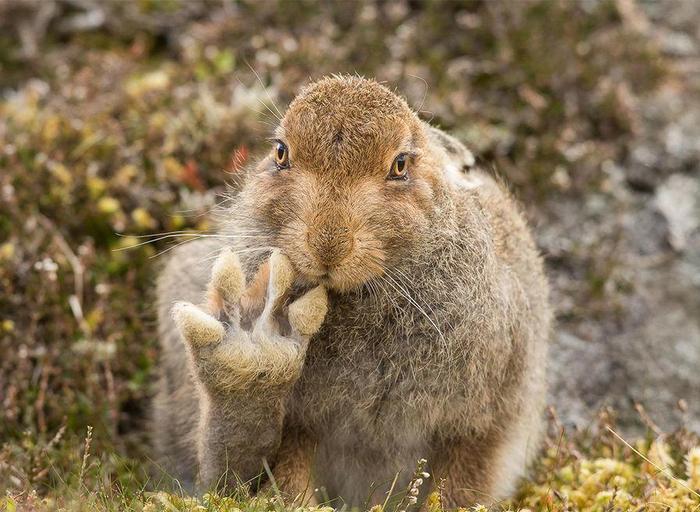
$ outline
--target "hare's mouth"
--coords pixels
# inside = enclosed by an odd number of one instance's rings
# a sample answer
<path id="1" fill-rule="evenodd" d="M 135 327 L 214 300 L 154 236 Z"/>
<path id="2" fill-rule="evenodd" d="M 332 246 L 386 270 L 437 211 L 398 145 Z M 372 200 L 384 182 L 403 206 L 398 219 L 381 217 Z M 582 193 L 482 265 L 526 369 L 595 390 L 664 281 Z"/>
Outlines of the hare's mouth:
<path id="1" fill-rule="evenodd" d="M 361 289 L 366 283 L 376 277 L 381 271 L 370 267 L 361 266 L 355 269 L 349 262 L 332 266 L 322 265 L 310 262 L 303 259 L 298 263 L 292 258 L 290 258 L 294 266 L 297 273 L 297 284 L 308 289 L 320 285 L 324 286 L 327 289 L 339 293 L 347 293 Z"/>
<path id="2" fill-rule="evenodd" d="M 341 267 L 329 272 L 318 280 L 318 284 L 322 284 L 328 289 L 342 294 L 349 293 L 362 289 L 373 276 L 368 276 L 360 275 L 355 272 L 347 272 Z"/>
<path id="3" fill-rule="evenodd" d="M 343 284 L 344 284 L 335 271 L 320 271 L 311 273 L 300 272 L 298 276 L 298 286 L 303 290 L 307 290 L 315 286 L 321 285 L 331 290 L 338 291 L 343 291 L 344 287 Z"/>

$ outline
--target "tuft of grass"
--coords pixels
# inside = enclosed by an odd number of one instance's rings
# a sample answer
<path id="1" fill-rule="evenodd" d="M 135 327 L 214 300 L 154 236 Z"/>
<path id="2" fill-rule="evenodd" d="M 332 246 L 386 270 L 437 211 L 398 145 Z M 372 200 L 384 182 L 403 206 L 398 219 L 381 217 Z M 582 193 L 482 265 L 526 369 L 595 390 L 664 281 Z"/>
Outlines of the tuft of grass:
<path id="1" fill-rule="evenodd" d="M 700 509 L 700 443 L 697 434 L 682 430 L 674 433 L 657 435 L 650 428 L 648 437 L 632 441 L 625 440 L 610 423 L 612 417 L 602 414 L 599 427 L 576 433 L 567 432 L 552 419 L 542 455 L 533 469 L 530 479 L 523 482 L 514 499 L 494 504 L 489 510 L 504 512 L 545 510 L 555 512 L 581 511 L 594 512 L 639 510 L 665 512 L 688 512 Z M 27 435 L 19 446 L 6 445 L 0 457 L 0 479 L 16 484 L 23 480 L 22 490 L 7 490 L 1 502 L 6 510 L 141 511 L 210 511 L 331 512 L 333 503 L 323 503 L 318 506 L 303 506 L 286 500 L 273 492 L 250 497 L 244 485 L 229 497 L 211 492 L 198 497 L 156 490 L 172 483 L 150 481 L 148 463 L 122 457 L 109 450 L 92 451 L 92 431 L 88 428 L 81 443 L 61 429 L 49 442 L 41 443 Z M 416 472 L 407 489 L 392 488 L 384 503 L 371 508 L 371 512 L 410 508 L 418 489 L 424 485 L 433 485 L 425 506 L 429 512 L 443 512 L 440 487 L 424 469 L 425 461 L 418 461 Z M 474 506 L 472 512 L 486 512 L 484 506 Z M 34 468 L 31 474 L 22 474 L 24 468 Z"/>

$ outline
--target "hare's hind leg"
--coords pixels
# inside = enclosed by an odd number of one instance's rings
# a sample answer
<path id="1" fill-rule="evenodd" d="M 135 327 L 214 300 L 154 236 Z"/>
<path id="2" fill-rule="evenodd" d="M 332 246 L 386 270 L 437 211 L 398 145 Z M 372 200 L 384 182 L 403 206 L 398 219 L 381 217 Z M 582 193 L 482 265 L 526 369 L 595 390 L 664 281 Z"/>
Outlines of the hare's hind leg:
<path id="1" fill-rule="evenodd" d="M 443 441 L 432 462 L 435 483 L 444 479 L 442 496 L 443 506 L 448 509 L 467 507 L 477 504 L 490 505 L 507 498 L 513 493 L 520 479 L 526 475 L 531 460 L 540 445 L 541 420 L 539 416 L 511 422 L 506 428 L 493 430 L 485 435 L 477 437 L 465 437 Z"/>
<path id="2" fill-rule="evenodd" d="M 441 494 L 442 506 L 446 509 L 468 508 L 476 504 L 491 505 L 499 499 L 493 493 L 496 482 L 493 465 L 493 458 L 499 442 L 496 435 L 489 434 L 479 438 L 464 437 L 445 440 L 440 443 L 440 447 L 430 463 L 433 475 L 433 481 L 436 485 L 442 482 Z"/>
<path id="3" fill-rule="evenodd" d="M 315 494 L 315 485 L 313 481 L 312 469 L 315 447 L 313 440 L 303 431 L 294 427 L 285 426 L 282 436 L 282 442 L 277 454 L 272 472 L 274 479 L 274 484 L 285 498 L 300 506 L 313 506 L 318 504 Z M 273 485 L 271 480 L 265 485 L 268 490 Z"/>

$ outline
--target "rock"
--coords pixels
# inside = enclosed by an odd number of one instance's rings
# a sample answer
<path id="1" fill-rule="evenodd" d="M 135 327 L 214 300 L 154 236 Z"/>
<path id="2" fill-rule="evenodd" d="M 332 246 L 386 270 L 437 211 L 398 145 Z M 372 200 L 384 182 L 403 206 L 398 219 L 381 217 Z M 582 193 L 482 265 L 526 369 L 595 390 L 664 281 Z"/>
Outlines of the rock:
<path id="1" fill-rule="evenodd" d="M 678 251 L 682 251 L 686 246 L 689 238 L 700 226 L 700 181 L 694 178 L 679 174 L 674 174 L 667 179 L 658 190 L 655 197 L 655 205 L 668 221 L 669 241 L 672 247 Z"/>

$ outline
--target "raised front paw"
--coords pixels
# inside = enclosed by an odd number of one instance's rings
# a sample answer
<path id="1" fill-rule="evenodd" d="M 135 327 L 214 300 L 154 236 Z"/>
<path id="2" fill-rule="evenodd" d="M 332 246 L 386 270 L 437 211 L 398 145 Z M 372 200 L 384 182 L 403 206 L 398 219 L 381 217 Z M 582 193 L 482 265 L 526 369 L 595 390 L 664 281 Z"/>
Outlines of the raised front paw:
<path id="1" fill-rule="evenodd" d="M 210 390 L 225 391 L 252 387 L 276 387 L 291 383 L 298 377 L 303 364 L 309 339 L 320 327 L 327 312 L 327 296 L 324 286 L 315 287 L 285 308 L 285 298 L 294 280 L 293 269 L 287 257 L 276 251 L 270 257 L 265 301 L 261 313 L 255 319 L 247 319 L 241 307 L 241 299 L 246 289 L 245 277 L 236 254 L 229 250 L 224 250 L 214 265 L 208 291 L 209 303 L 201 307 L 185 302 L 177 303 L 173 309 L 175 322 L 189 349 L 196 373 L 203 385 Z"/>

